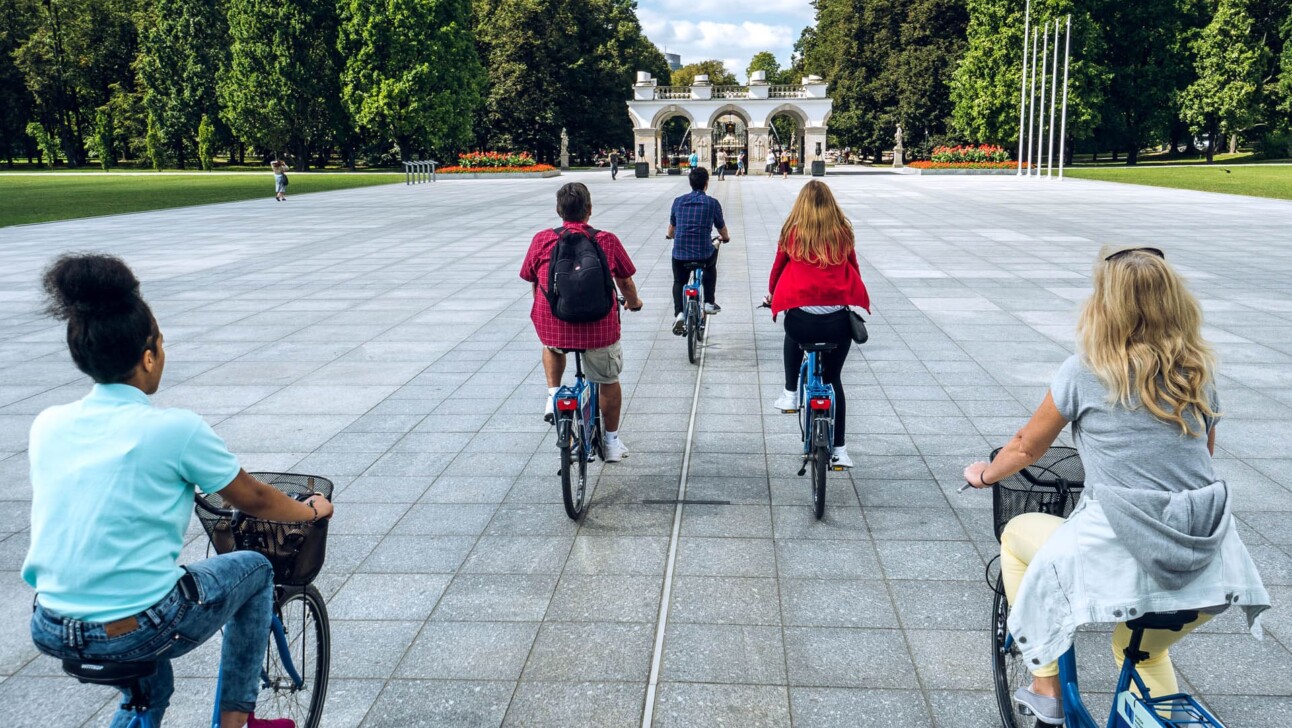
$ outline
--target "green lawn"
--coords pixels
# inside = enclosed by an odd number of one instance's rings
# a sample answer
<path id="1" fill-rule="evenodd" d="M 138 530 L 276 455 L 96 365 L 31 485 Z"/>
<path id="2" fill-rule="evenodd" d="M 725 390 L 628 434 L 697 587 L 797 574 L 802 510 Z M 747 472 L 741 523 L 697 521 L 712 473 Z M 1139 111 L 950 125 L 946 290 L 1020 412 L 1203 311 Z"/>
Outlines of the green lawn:
<path id="1" fill-rule="evenodd" d="M 1227 166 L 1219 164 L 1213 166 L 1189 167 L 1067 169 L 1064 174 L 1068 177 L 1204 191 L 1285 199 L 1292 199 L 1292 166 Z"/>
<path id="2" fill-rule="evenodd" d="M 0 226 L 51 221 L 261 198 L 268 204 L 273 204 L 274 183 L 272 174 L 225 174 L 215 172 L 178 175 L 127 174 L 85 175 L 50 174 L 38 176 L 0 175 Z M 307 193 L 403 182 L 403 173 L 299 173 L 290 175 L 289 197 Z"/>

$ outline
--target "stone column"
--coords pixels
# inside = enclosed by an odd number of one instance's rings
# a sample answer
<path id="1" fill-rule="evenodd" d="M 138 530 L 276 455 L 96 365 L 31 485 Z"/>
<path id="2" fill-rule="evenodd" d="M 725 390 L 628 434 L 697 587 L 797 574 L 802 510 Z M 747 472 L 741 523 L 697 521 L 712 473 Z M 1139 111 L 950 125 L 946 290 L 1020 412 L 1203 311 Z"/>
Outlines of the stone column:
<path id="1" fill-rule="evenodd" d="M 634 128 L 634 153 L 639 151 L 643 152 L 636 157 L 636 161 L 649 163 L 652 171 L 659 168 L 659 130 L 652 128 Z"/>
<path id="2" fill-rule="evenodd" d="M 761 172 L 765 169 L 766 157 L 770 143 L 770 127 L 765 127 L 747 126 L 748 139 L 749 169 L 751 173 Z"/>
<path id="3" fill-rule="evenodd" d="M 826 133 L 826 127 L 822 126 L 818 127 L 807 127 L 804 129 L 805 141 L 805 167 L 810 167 L 810 163 L 814 161 L 823 161 L 827 142 Z M 819 144 L 821 151 L 818 155 L 817 148 Z"/>
<path id="4" fill-rule="evenodd" d="M 698 153 L 699 159 L 699 166 L 708 169 L 713 169 L 712 156 L 714 152 L 712 135 L 713 129 L 693 126 L 690 132 L 692 150 Z"/>

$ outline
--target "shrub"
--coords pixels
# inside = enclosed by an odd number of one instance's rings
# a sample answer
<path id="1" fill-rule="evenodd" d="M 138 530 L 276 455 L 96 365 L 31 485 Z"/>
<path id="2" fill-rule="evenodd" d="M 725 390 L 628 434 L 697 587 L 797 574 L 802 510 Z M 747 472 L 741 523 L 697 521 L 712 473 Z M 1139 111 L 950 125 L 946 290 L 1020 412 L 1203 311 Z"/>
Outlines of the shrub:
<path id="1" fill-rule="evenodd" d="M 945 163 L 1009 162 L 1009 153 L 999 146 L 995 145 L 959 145 L 954 147 L 946 146 L 935 147 L 930 157 L 932 162 Z"/>
<path id="2" fill-rule="evenodd" d="M 489 173 L 528 172 L 541 172 L 550 171 L 556 169 L 552 165 L 542 164 L 534 164 L 531 159 L 531 164 L 516 166 L 474 166 L 458 165 L 440 168 L 437 173 L 444 174 Z"/>
<path id="3" fill-rule="evenodd" d="M 198 128 L 198 154 L 202 170 L 209 171 L 213 170 L 213 161 L 216 142 L 216 133 L 215 126 L 207 115 L 203 115 Z"/>
<path id="4" fill-rule="evenodd" d="M 474 152 L 459 154 L 458 159 L 458 166 L 466 168 L 499 168 L 503 167 L 514 168 L 531 167 L 536 164 L 534 158 L 527 152 L 500 152 L 489 151 L 485 152 Z"/>
<path id="5" fill-rule="evenodd" d="M 57 164 L 59 157 L 58 146 L 53 137 L 44 126 L 37 122 L 33 121 L 28 123 L 25 130 L 27 134 L 33 138 L 44 157 L 45 164 L 51 169 Z"/>
<path id="6" fill-rule="evenodd" d="M 1005 160 L 1003 161 L 969 161 L 955 162 L 921 161 L 910 162 L 907 166 L 918 169 L 1017 169 L 1017 162 Z M 1030 164 L 1024 163 L 1023 167 L 1028 168 Z"/>

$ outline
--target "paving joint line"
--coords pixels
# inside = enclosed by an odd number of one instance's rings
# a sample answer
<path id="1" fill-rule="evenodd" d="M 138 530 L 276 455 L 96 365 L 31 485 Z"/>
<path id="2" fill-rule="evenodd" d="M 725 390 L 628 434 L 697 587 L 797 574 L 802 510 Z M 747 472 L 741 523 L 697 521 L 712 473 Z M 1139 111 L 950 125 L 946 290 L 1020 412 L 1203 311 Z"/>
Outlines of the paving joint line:
<path id="1" fill-rule="evenodd" d="M 654 717 L 654 709 L 662 665 L 663 649 L 676 562 L 682 516 L 685 504 L 690 462 L 692 453 L 696 419 L 707 351 L 707 343 L 712 332 L 711 323 L 706 326 L 704 338 L 692 401 L 677 497 L 661 596 L 661 603 L 656 625 L 655 641 L 641 724 L 643 728 L 651 728 Z"/>

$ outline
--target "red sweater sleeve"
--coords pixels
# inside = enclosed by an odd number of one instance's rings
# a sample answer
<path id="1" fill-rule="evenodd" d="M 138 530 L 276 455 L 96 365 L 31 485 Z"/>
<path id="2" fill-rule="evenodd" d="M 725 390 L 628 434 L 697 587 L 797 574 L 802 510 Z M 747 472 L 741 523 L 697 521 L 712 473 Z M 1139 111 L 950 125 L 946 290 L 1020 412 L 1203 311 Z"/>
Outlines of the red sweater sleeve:
<path id="1" fill-rule="evenodd" d="M 779 279 L 790 261 L 788 254 L 782 249 L 778 248 L 777 254 L 770 275 L 768 291 L 774 292 Z"/>

